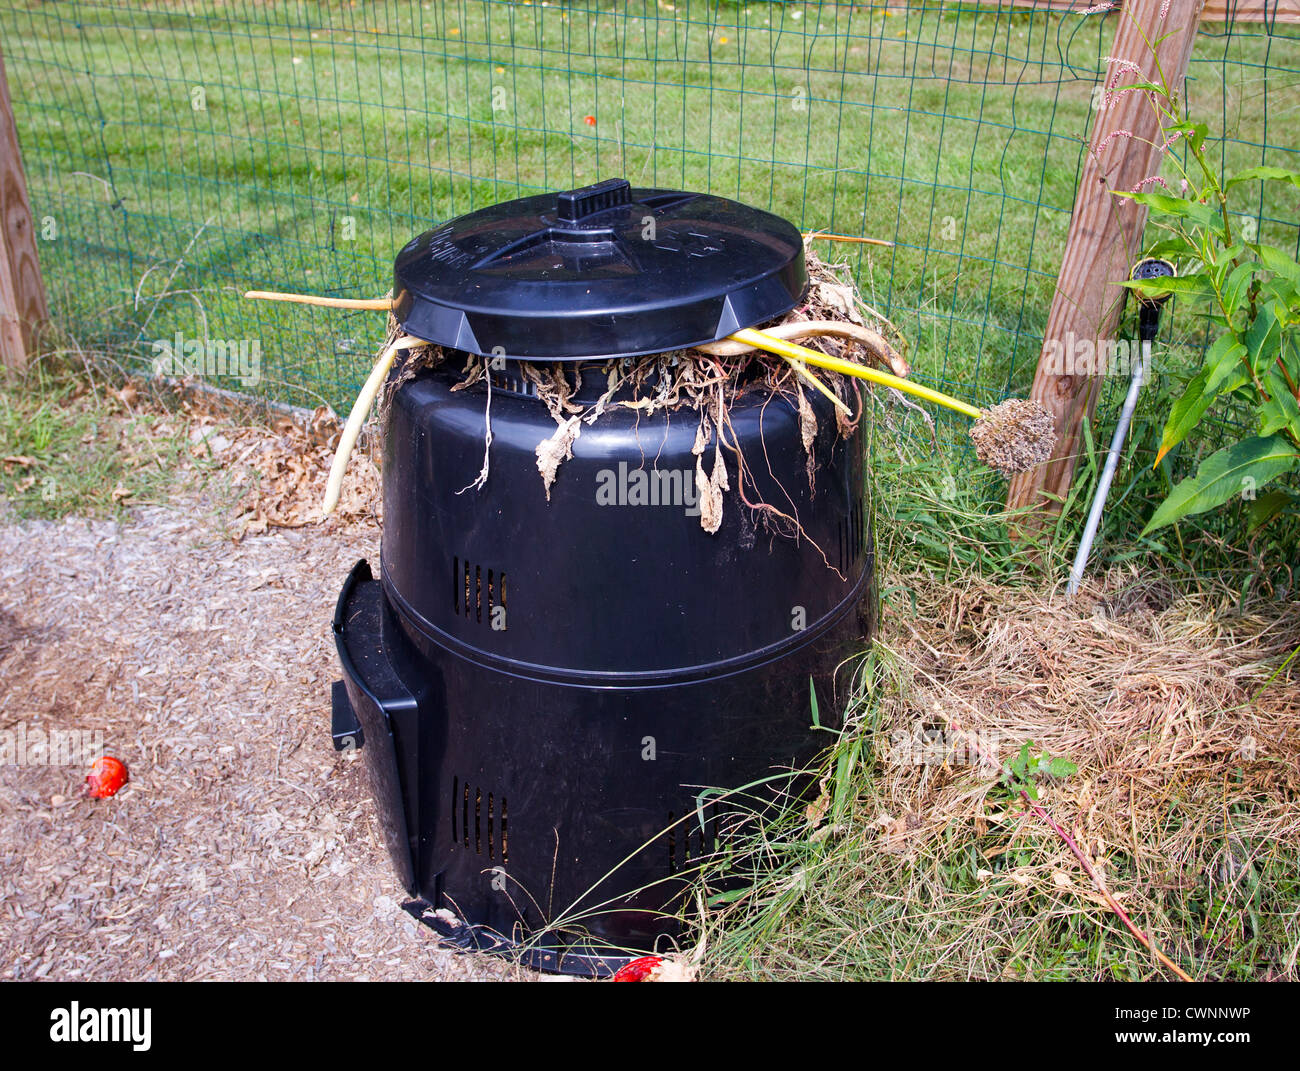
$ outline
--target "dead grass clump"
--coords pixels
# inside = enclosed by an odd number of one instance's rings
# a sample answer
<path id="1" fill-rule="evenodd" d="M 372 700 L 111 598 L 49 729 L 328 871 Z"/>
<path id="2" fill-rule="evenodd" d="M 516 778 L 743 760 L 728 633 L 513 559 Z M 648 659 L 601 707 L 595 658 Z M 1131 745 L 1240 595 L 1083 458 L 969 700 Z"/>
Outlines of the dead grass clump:
<path id="1" fill-rule="evenodd" d="M 328 518 L 322 514 L 322 501 L 334 452 L 342 427 L 332 412 L 321 406 L 307 420 L 283 416 L 266 425 L 250 425 L 229 430 L 222 443 L 235 490 L 239 493 L 234 533 L 237 538 L 265 533 L 269 528 L 294 528 L 320 524 L 336 526 L 358 519 L 379 520 L 383 511 L 379 469 L 374 456 L 377 446 L 372 437 L 353 457 L 336 511 Z"/>
<path id="2" fill-rule="evenodd" d="M 1044 788 L 1045 808 L 1079 842 L 1105 878 L 1117 856 L 1124 864 L 1107 879 L 1132 916 L 1162 916 L 1161 892 L 1191 893 L 1197 884 L 1241 884 L 1261 851 L 1300 848 L 1300 679 L 1279 668 L 1300 644 L 1300 605 L 1261 603 L 1239 612 L 1230 592 L 1183 596 L 1159 611 L 1143 606 L 1117 617 L 1106 611 L 1123 578 L 1116 576 L 1090 599 L 1002 590 L 980 583 L 961 589 L 916 582 L 917 610 L 894 647 L 911 678 L 911 693 L 888 704 L 884 727 L 891 740 L 908 744 L 938 731 L 944 758 L 969 757 L 989 748 L 1005 764 L 1027 740 L 1076 764 L 1079 773 Z M 958 827 L 980 835 L 993 830 L 1013 841 L 1033 823 L 1018 806 L 990 796 L 997 779 L 970 763 L 914 763 L 915 747 L 890 748 L 877 787 L 892 816 L 913 816 L 908 828 L 882 827 L 879 845 L 887 851 L 922 856 Z M 1096 892 L 1063 846 L 1049 840 L 1045 860 L 1011 874 L 1055 902 L 1079 889 L 1087 900 Z M 1194 958 L 1195 942 L 1170 934 Z"/>
<path id="3" fill-rule="evenodd" d="M 1107 892 L 1167 957 L 1194 978 L 1297 978 L 1300 926 L 1300 681 L 1288 660 L 1300 645 L 1300 604 L 1262 601 L 1240 607 L 1228 591 L 1146 599 L 1135 589 L 1161 586 L 1116 573 L 1078 599 L 979 582 L 951 588 L 919 574 L 894 579 L 916 599 L 915 611 L 893 618 L 877 647 L 866 704 L 831 755 L 821 806 L 797 810 L 770 837 L 803 848 L 770 852 L 771 868 L 754 880 L 754 891 L 707 922 L 718 971 L 777 977 L 1019 978 L 1172 976 L 1115 917 Z M 1037 781 L 1042 817 L 1004 782 L 1003 770 L 1031 740 L 1034 753 L 1067 759 L 1078 771 Z M 1092 878 L 1049 822 L 1074 839 L 1097 874 Z"/>

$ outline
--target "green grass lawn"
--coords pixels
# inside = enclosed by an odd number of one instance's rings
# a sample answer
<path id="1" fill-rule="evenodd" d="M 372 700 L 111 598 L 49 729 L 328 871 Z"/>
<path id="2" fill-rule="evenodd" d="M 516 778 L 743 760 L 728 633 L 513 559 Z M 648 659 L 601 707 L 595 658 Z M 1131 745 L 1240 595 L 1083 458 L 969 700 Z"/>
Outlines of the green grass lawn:
<path id="1" fill-rule="evenodd" d="M 262 340 L 266 392 L 296 402 L 346 404 L 383 327 L 375 316 L 247 306 L 236 295 L 249 285 L 369 297 L 387 288 L 392 256 L 411 236 L 450 216 L 518 194 L 578 185 L 620 173 L 636 183 L 706 190 L 772 208 L 808 227 L 890 239 L 896 249 L 850 254 L 862 287 L 912 342 L 917 375 L 988 402 L 1024 388 L 1030 378 L 1064 240 L 1091 99 L 1115 20 L 859 6 L 595 1 L 584 5 L 510 3 L 320 4 L 215 2 L 3 4 L 0 24 L 36 213 L 53 233 L 42 254 L 57 313 L 84 344 L 147 359 L 150 341 L 176 333 Z M 1202 39 L 1191 95 L 1238 165 L 1257 163 L 1269 139 L 1291 151 L 1297 40 L 1252 33 Z M 1296 207 L 1261 205 L 1264 226 L 1295 228 Z"/>

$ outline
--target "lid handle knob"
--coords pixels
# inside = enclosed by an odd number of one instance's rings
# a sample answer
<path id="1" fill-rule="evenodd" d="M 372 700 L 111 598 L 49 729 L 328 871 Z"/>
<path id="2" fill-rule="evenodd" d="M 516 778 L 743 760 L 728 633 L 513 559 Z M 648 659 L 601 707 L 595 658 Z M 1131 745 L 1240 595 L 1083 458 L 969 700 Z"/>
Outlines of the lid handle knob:
<path id="1" fill-rule="evenodd" d="M 630 185 L 626 179 L 617 178 L 605 180 L 582 188 L 557 194 L 557 219 L 562 222 L 575 223 L 615 207 L 631 203 Z"/>

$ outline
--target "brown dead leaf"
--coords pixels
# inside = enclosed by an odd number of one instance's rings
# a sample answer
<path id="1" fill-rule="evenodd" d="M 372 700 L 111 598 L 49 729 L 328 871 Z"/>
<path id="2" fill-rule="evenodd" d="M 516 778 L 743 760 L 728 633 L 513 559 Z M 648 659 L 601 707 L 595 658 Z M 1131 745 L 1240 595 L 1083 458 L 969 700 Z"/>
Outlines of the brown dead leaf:
<path id="1" fill-rule="evenodd" d="M 549 501 L 551 488 L 555 480 L 559 464 L 572 457 L 572 446 L 581 433 L 580 417 L 574 416 L 561 423 L 550 437 L 542 441 L 535 449 L 538 469 L 542 476 L 547 500 Z"/>
<path id="2" fill-rule="evenodd" d="M 827 789 L 827 782 L 823 779 L 820 793 L 817 798 L 808 804 L 805 809 L 805 817 L 810 826 L 816 827 L 823 821 L 830 808 L 831 799 Z"/>

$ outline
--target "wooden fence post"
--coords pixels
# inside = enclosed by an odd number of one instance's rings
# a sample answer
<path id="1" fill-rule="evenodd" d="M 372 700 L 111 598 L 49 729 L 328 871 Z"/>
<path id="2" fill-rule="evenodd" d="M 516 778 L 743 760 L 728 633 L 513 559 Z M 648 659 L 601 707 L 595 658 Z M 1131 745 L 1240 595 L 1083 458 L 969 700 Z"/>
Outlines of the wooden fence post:
<path id="1" fill-rule="evenodd" d="M 40 327 L 48 318 L 48 309 L 37 254 L 33 221 L 2 55 L 0 52 L 0 358 L 8 368 L 19 371 L 26 369 Z"/>
<path id="2" fill-rule="evenodd" d="M 1054 414 L 1059 439 L 1050 461 L 1011 480 L 1007 500 L 1008 509 L 1037 508 L 1021 524 L 1031 528 L 1055 513 L 1070 488 L 1079 451 L 1082 423 L 1091 418 L 1101 380 L 1101 374 L 1064 374 L 1060 358 L 1071 353 L 1076 340 L 1096 342 L 1113 338 L 1123 307 L 1125 291 L 1120 285 L 1142 250 L 1147 208 L 1111 194 L 1115 190 L 1128 191 L 1159 170 L 1159 123 L 1146 94 L 1133 92 L 1102 101 L 1082 171 L 1043 346 L 1030 395 Z M 1157 47 L 1161 69 L 1173 89 L 1181 91 L 1204 0 L 1124 0 L 1108 64 L 1108 84 L 1123 85 L 1145 80 L 1159 82 L 1155 57 L 1147 44 L 1163 37 Z M 1125 62 L 1137 65 L 1146 77 L 1123 69 Z"/>

